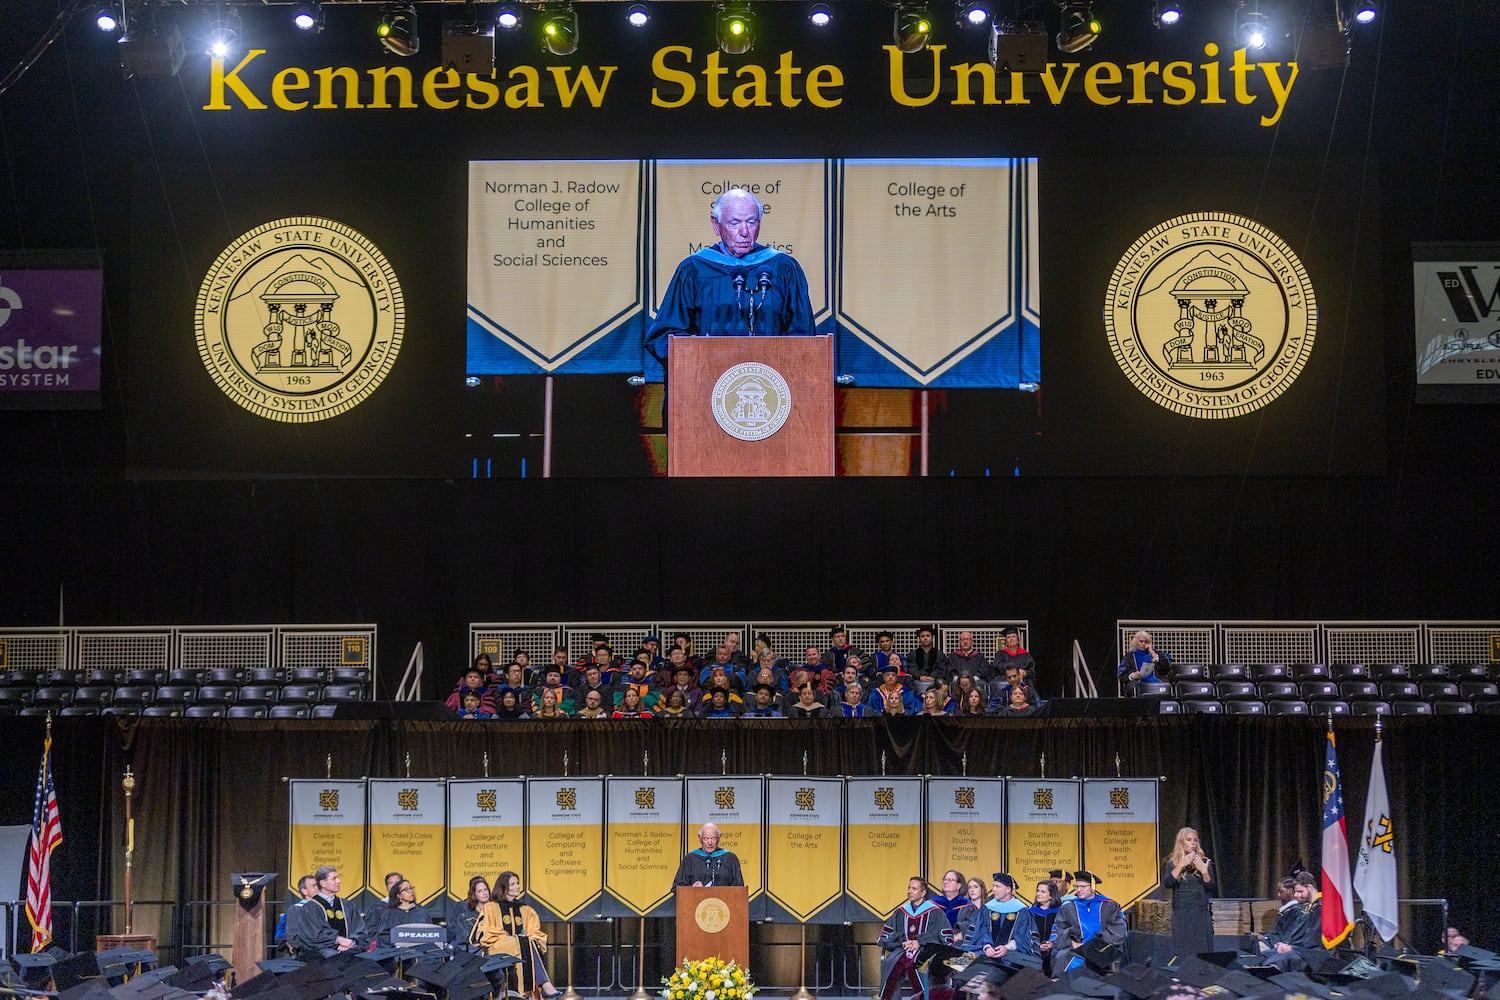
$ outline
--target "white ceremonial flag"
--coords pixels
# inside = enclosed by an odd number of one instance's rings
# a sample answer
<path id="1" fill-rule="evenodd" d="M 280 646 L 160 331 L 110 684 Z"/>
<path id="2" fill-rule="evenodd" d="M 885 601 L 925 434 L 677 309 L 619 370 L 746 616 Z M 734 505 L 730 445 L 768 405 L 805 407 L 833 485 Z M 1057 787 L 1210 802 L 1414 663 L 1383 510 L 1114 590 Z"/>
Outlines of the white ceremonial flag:
<path id="1" fill-rule="evenodd" d="M 1383 766 L 1382 742 L 1376 741 L 1372 764 L 1361 843 L 1353 883 L 1363 905 L 1364 912 L 1383 940 L 1391 942 L 1398 930 L 1396 842 Z"/>

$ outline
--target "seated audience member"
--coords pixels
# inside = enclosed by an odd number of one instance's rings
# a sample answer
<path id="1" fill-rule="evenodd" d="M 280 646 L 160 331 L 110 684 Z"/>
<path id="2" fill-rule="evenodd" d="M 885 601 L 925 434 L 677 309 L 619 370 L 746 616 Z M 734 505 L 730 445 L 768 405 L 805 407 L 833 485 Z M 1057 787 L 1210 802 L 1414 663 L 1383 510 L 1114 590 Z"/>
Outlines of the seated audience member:
<path id="1" fill-rule="evenodd" d="M 671 691 L 676 690 L 681 692 L 689 710 L 695 712 L 701 703 L 702 697 L 702 692 L 697 683 L 692 668 L 684 662 L 674 668 L 671 684 L 663 692 L 664 696 L 670 695 Z M 681 658 L 681 651 L 673 649 L 673 654 Z"/>
<path id="2" fill-rule="evenodd" d="M 477 666 L 467 670 L 445 702 L 449 708 L 460 712 L 463 708 L 463 695 L 473 693 L 481 698 L 481 709 L 493 715 L 494 707 L 493 693 L 487 685 L 485 672 Z"/>
<path id="3" fill-rule="evenodd" d="M 731 648 L 725 644 L 719 644 L 714 650 L 712 659 L 705 663 L 699 672 L 699 682 L 706 688 L 712 686 L 714 673 L 716 670 L 734 679 L 734 686 L 741 691 L 744 678 L 739 664 L 733 661 Z"/>
<path id="4" fill-rule="evenodd" d="M 752 689 L 754 700 L 752 705 L 743 713 L 745 717 L 772 718 L 781 718 L 785 717 L 779 709 L 778 700 L 781 692 L 774 684 L 762 683 L 755 685 Z"/>
<path id="5" fill-rule="evenodd" d="M 639 694 L 643 709 L 648 711 L 654 708 L 660 697 L 652 688 L 652 679 L 646 663 L 640 659 L 631 663 L 629 673 L 618 682 L 618 691 L 615 696 L 615 704 L 620 705 L 626 692 L 633 690 Z"/>
<path id="6" fill-rule="evenodd" d="M 809 682 L 804 682 L 797 690 L 797 700 L 791 704 L 786 712 L 786 717 L 795 719 L 808 718 L 821 718 L 826 717 L 828 713 L 825 704 L 818 699 L 818 693 L 815 687 Z"/>
<path id="7" fill-rule="evenodd" d="M 742 648 L 742 638 L 740 632 L 728 632 L 724 637 L 721 644 L 729 649 L 730 662 L 734 664 L 735 668 L 741 672 L 752 662 Z"/>
<path id="8" fill-rule="evenodd" d="M 482 671 L 486 686 L 492 688 L 497 685 L 500 677 L 493 664 L 492 658 L 486 653 L 481 653 L 475 656 L 472 666 Z"/>
<path id="9" fill-rule="evenodd" d="M 864 688 L 857 680 L 848 684 L 843 688 L 841 700 L 838 705 L 839 713 L 845 718 L 856 718 L 879 715 L 880 711 L 872 710 L 865 702 Z"/>
<path id="10" fill-rule="evenodd" d="M 616 697 L 617 689 L 605 680 L 600 668 L 597 664 L 591 663 L 584 668 L 578 684 L 574 686 L 573 697 L 575 704 L 581 704 L 589 691 L 600 691 L 602 702 L 608 705 L 612 705 Z"/>
<path id="11" fill-rule="evenodd" d="M 1471 942 L 1457 927 L 1449 927 L 1445 929 L 1443 953 L 1452 955 L 1461 948 L 1470 946 Z"/>
<path id="12" fill-rule="evenodd" d="M 695 654 L 692 638 L 688 633 L 678 632 L 673 635 L 672 640 L 673 646 L 683 649 L 685 660 L 696 670 L 702 666 L 702 658 Z"/>
<path id="13" fill-rule="evenodd" d="M 850 652 L 860 652 L 848 642 L 847 631 L 841 627 L 835 626 L 830 629 L 830 645 L 828 649 L 821 652 L 819 659 L 822 667 L 831 671 L 838 671 L 846 661 Z"/>
<path id="14" fill-rule="evenodd" d="M 1152 636 L 1142 629 L 1134 634 L 1131 647 L 1118 666 L 1117 677 L 1129 688 L 1134 684 L 1165 681 L 1171 664 L 1171 656 L 1154 648 Z"/>
<path id="15" fill-rule="evenodd" d="M 1053 975 L 1059 975 L 1076 967 L 1083 967 L 1083 958 L 1078 953 L 1087 942 L 1096 938 L 1103 944 L 1122 949 L 1128 938 L 1128 928 L 1119 904 L 1096 890 L 1099 878 L 1081 869 L 1075 873 L 1074 896 L 1063 901 L 1054 924 L 1050 941 L 1053 958 Z"/>
<path id="16" fill-rule="evenodd" d="M 1009 701 L 999 713 L 1006 717 L 1028 717 L 1038 714 L 1039 708 L 1034 700 L 1034 693 L 1028 688 L 1015 684 L 1008 689 Z"/>
<path id="17" fill-rule="evenodd" d="M 896 663 L 892 660 L 888 660 L 881 674 L 881 684 L 867 697 L 867 703 L 873 708 L 886 715 L 916 715 L 920 708 L 915 696 L 909 688 L 901 682 Z"/>
<path id="18" fill-rule="evenodd" d="M 502 691 L 507 689 L 516 693 L 519 700 L 530 700 L 530 689 L 526 679 L 526 668 L 517 662 L 513 662 L 507 666 L 503 677 L 495 692 L 497 698 Z"/>
<path id="19" fill-rule="evenodd" d="M 937 678 L 928 689 L 935 691 L 945 710 L 950 715 L 957 714 L 958 704 L 954 698 L 948 685 L 943 679 Z"/>
<path id="20" fill-rule="evenodd" d="M 740 713 L 739 708 L 731 699 L 731 692 L 726 687 L 715 687 L 708 690 L 699 710 L 699 717 L 704 718 L 737 718 Z"/>
<path id="21" fill-rule="evenodd" d="M 977 687 L 968 687 L 957 699 L 957 705 L 954 715 L 967 717 L 978 716 L 985 716 L 990 714 L 990 700 Z"/>
<path id="22" fill-rule="evenodd" d="M 1033 701 L 1040 701 L 1025 669 L 1015 664 L 1006 664 L 1004 671 L 1004 680 L 997 678 L 993 684 L 992 693 L 993 699 L 1003 707 L 1010 702 L 1010 688 L 1018 686 L 1026 690 Z"/>
<path id="23" fill-rule="evenodd" d="M 606 704 L 604 690 L 599 688 L 583 690 L 581 697 L 582 707 L 575 714 L 574 718 L 587 719 L 598 719 L 609 718 L 612 704 L 608 708 Z"/>
<path id="24" fill-rule="evenodd" d="M 615 657 L 611 648 L 607 645 L 601 645 L 594 649 L 589 662 L 569 676 L 570 685 L 581 683 L 585 672 L 589 666 L 598 667 L 602 683 L 613 685 L 617 683 L 624 673 L 624 665 Z"/>
<path id="25" fill-rule="evenodd" d="M 667 691 L 663 700 L 658 704 L 658 708 L 654 713 L 657 718 L 690 718 L 696 714 L 689 705 L 683 690 L 679 688 L 673 687 Z"/>
<path id="26" fill-rule="evenodd" d="M 653 634 L 643 637 L 640 648 L 650 654 L 650 670 L 659 670 L 665 661 L 661 648 L 661 641 L 659 636 Z"/>
<path id="27" fill-rule="evenodd" d="M 949 714 L 944 707 L 937 691 L 930 688 L 922 694 L 922 709 L 919 714 L 931 716 L 945 716 Z"/>
<path id="28" fill-rule="evenodd" d="M 433 923 L 431 916 L 423 906 L 416 902 L 414 885 L 408 880 L 402 879 L 391 891 L 385 906 L 379 913 L 379 927 L 375 939 L 380 946 L 391 947 L 391 931 L 398 926 L 415 923 L 428 924 Z"/>
<path id="29" fill-rule="evenodd" d="M 518 650 L 513 656 L 511 663 L 522 667 L 523 675 L 531 669 L 531 662 L 529 654 L 523 650 Z"/>
<path id="30" fill-rule="evenodd" d="M 966 676 L 987 682 L 991 675 L 991 665 L 985 656 L 974 644 L 972 633 L 966 630 L 959 633 L 957 647 L 947 655 L 947 665 L 950 678 L 961 678 Z"/>
<path id="31" fill-rule="evenodd" d="M 935 634 L 931 627 L 922 627 L 917 630 L 917 646 L 906 658 L 907 671 L 914 679 L 917 686 L 924 690 L 939 679 L 945 679 L 949 674 L 946 657 L 934 644 Z"/>
<path id="32" fill-rule="evenodd" d="M 466 691 L 462 697 L 462 706 L 457 713 L 460 719 L 475 719 L 488 720 L 496 718 L 494 712 L 484 710 L 481 695 L 475 691 Z"/>
<path id="33" fill-rule="evenodd" d="M 494 716 L 497 720 L 516 720 L 529 718 L 528 706 L 531 704 L 529 698 L 523 702 L 515 690 L 506 687 L 500 693 L 498 706 Z"/>
<path id="34" fill-rule="evenodd" d="M 490 901 L 490 891 L 488 883 L 482 875 L 470 878 L 468 895 L 465 899 L 449 904 L 446 925 L 448 942 L 455 952 L 474 952 L 478 949 L 469 942 L 484 903 Z"/>
<path id="35" fill-rule="evenodd" d="M 700 673 L 700 683 L 705 691 L 717 686 L 725 687 L 738 696 L 744 689 L 744 679 L 736 672 L 731 671 L 729 665 L 716 662 L 704 668 Z"/>
<path id="36" fill-rule="evenodd" d="M 965 714 L 971 704 L 970 692 L 978 692 L 987 709 L 989 704 L 989 697 L 987 686 L 973 676 L 967 674 L 963 674 L 958 677 L 953 686 L 951 696 L 954 701 L 961 709 L 954 714 Z"/>
<path id="37" fill-rule="evenodd" d="M 864 686 L 865 679 L 858 667 L 852 664 L 846 664 L 839 675 L 833 694 L 842 699 L 844 690 L 853 685 Z"/>
<path id="38" fill-rule="evenodd" d="M 752 693 L 756 685 L 768 684 L 776 690 L 778 700 L 785 691 L 785 678 L 772 668 L 764 667 L 758 669 L 752 674 L 748 676 L 748 687 Z"/>
<path id="39" fill-rule="evenodd" d="M 569 661 L 567 648 L 558 646 L 554 649 L 549 663 L 536 665 L 526 674 L 527 684 L 533 687 L 540 685 L 544 676 L 549 669 L 556 669 L 562 677 L 566 678 L 576 669 Z M 586 664 L 586 660 L 576 665 L 579 669 Z"/>
<path id="40" fill-rule="evenodd" d="M 868 686 L 879 683 L 879 673 L 871 669 L 872 660 L 866 660 L 859 652 L 850 652 L 844 662 L 843 670 L 854 669 L 858 675 L 862 684 Z M 842 671 L 835 675 L 835 684 L 842 675 Z"/>
<path id="41" fill-rule="evenodd" d="M 1009 665 L 1018 666 L 1029 674 L 1035 674 L 1035 661 L 1031 654 L 1021 646 L 1019 631 L 1015 626 L 1008 626 L 1003 629 L 999 648 L 993 662 L 995 675 L 1001 675 Z"/>
<path id="42" fill-rule="evenodd" d="M 1321 932 L 1321 902 L 1317 877 L 1306 871 L 1299 871 L 1294 878 L 1293 894 L 1299 908 L 1282 933 L 1274 932 L 1266 935 L 1261 944 L 1264 962 L 1287 971 L 1300 971 L 1307 968 L 1307 955 L 1323 951 Z"/>
<path id="43" fill-rule="evenodd" d="M 894 649 L 894 634 L 889 631 L 881 631 L 877 636 L 877 647 L 871 658 L 874 671 L 878 674 L 882 673 L 887 662 L 894 659 L 899 674 L 904 671 L 905 663 L 900 653 Z"/>
<path id="44" fill-rule="evenodd" d="M 771 649 L 767 648 L 760 651 L 755 662 L 754 671 L 757 676 L 764 672 L 769 672 L 772 676 L 773 682 L 779 686 L 785 682 L 785 661 L 779 658 Z"/>
<path id="45" fill-rule="evenodd" d="M 757 634 L 753 644 L 751 662 L 761 666 L 765 665 L 765 654 L 769 652 L 771 661 L 770 666 L 784 674 L 785 666 L 785 658 L 778 656 L 774 651 L 769 636 L 763 632 Z"/>
<path id="46" fill-rule="evenodd" d="M 551 720 L 568 718 L 570 713 L 563 708 L 558 696 L 559 687 L 545 686 L 537 694 L 536 707 L 530 716 L 534 719 L 542 719 Z"/>
<path id="47" fill-rule="evenodd" d="M 652 718 L 653 714 L 646 706 L 643 695 L 640 688 L 628 685 L 622 691 L 620 701 L 613 711 L 612 718 L 617 719 Z"/>
<path id="48" fill-rule="evenodd" d="M 543 674 L 541 683 L 533 688 L 532 695 L 533 708 L 540 707 L 540 698 L 542 691 L 550 689 L 554 695 L 559 709 L 565 714 L 571 714 L 574 708 L 572 689 L 563 683 L 561 672 L 554 667 L 549 665 Z"/>

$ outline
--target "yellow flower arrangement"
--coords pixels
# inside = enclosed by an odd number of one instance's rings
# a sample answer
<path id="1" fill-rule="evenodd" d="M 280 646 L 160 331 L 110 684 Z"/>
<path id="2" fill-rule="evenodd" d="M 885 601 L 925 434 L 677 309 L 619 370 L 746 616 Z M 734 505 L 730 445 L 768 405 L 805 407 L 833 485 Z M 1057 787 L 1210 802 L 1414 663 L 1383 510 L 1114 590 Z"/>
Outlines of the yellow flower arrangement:
<path id="1" fill-rule="evenodd" d="M 660 994 L 663 1000 L 750 1000 L 759 989 L 745 972 L 733 961 L 726 962 L 716 956 L 697 960 L 686 960 L 668 977 L 663 979 L 663 989 Z"/>

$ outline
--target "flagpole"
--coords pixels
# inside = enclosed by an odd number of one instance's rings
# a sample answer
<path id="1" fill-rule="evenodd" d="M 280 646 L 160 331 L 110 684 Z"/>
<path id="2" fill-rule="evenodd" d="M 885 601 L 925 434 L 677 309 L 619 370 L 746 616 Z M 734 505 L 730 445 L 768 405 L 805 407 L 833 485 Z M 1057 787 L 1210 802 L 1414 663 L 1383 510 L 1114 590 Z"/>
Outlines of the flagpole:
<path id="1" fill-rule="evenodd" d="M 125 934 L 130 935 L 133 931 L 132 879 L 134 832 L 132 812 L 132 795 L 136 784 L 131 767 L 127 765 L 122 783 L 125 796 L 126 839 L 124 885 L 125 923 Z"/>

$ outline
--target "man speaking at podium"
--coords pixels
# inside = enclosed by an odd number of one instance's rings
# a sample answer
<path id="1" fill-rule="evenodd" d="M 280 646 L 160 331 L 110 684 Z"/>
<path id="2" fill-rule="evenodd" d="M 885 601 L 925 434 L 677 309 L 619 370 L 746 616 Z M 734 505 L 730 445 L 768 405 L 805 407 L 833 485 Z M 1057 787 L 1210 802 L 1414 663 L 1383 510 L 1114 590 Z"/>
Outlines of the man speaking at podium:
<path id="1" fill-rule="evenodd" d="M 727 850 L 719 848 L 720 830 L 714 823 L 706 823 L 697 831 L 701 847 L 690 852 L 683 858 L 673 883 L 674 887 L 689 886 L 741 886 L 745 885 L 739 861 L 736 855 Z"/>
<path id="2" fill-rule="evenodd" d="M 801 265 L 788 253 L 757 243 L 763 211 L 761 201 L 746 189 L 732 188 L 721 195 L 712 205 L 710 221 L 719 243 L 700 249 L 679 263 L 646 339 L 646 350 L 665 366 L 669 336 L 811 336 L 815 331 L 807 279 Z"/>

